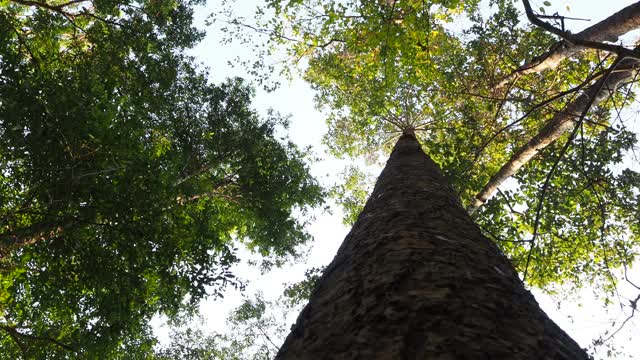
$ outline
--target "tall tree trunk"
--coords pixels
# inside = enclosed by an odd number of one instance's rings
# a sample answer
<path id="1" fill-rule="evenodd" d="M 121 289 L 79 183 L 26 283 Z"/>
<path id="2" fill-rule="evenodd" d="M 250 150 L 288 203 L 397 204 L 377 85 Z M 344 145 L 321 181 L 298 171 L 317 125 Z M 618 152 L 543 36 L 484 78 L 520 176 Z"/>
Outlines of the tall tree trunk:
<path id="1" fill-rule="evenodd" d="M 494 244 L 482 235 L 465 210 L 436 165 L 422 150 L 417 140 L 411 135 L 403 135 L 396 145 L 363 211 L 320 281 L 278 354 L 276 359 L 588 359 L 587 355 L 576 343 L 548 318 L 519 280 L 515 270 Z"/>

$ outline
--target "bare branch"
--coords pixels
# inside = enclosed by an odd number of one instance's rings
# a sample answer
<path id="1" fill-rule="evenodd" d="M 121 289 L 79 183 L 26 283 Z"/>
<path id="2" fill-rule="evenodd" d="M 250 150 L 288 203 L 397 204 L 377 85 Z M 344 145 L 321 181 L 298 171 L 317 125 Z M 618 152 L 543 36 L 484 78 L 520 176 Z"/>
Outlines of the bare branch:
<path id="1" fill-rule="evenodd" d="M 292 37 L 273 29 L 264 28 L 241 22 L 238 19 L 228 20 L 216 18 L 214 20 L 238 27 L 248 28 L 256 33 L 266 35 L 272 38 L 276 38 L 297 43 L 303 43 L 311 49 L 316 48 L 324 49 L 333 44 L 337 42 L 341 43 L 345 43 L 345 41 L 341 39 L 336 38 L 332 38 L 328 40 L 324 43 L 315 45 L 310 43 L 305 43 L 304 40 Z"/>
<path id="2" fill-rule="evenodd" d="M 640 28 L 640 1 L 628 6 L 605 19 L 597 23 L 574 35 L 573 37 L 594 42 L 616 42 L 619 37 L 635 29 Z M 540 72 L 544 70 L 554 68 L 563 60 L 585 49 L 585 47 L 577 44 L 572 44 L 564 40 L 556 43 L 545 53 L 529 62 L 519 67 L 511 73 L 500 80 L 495 87 L 498 89 L 504 87 L 512 81 L 523 75 Z"/>
<path id="3" fill-rule="evenodd" d="M 274 347 L 276 352 L 277 352 L 281 349 L 280 348 L 271 338 L 266 332 L 260 324 L 256 324 L 256 326 L 266 340 Z"/>
<path id="4" fill-rule="evenodd" d="M 605 338 L 601 338 L 595 341 L 596 346 L 597 345 L 601 345 L 607 342 L 608 341 L 620 332 L 625 326 L 635 315 L 637 309 L 638 301 L 640 301 L 640 294 L 638 294 L 638 296 L 633 300 L 629 300 L 631 309 L 631 314 L 626 317 L 626 318 L 619 327 Z"/>
<path id="5" fill-rule="evenodd" d="M 523 0 L 527 17 L 533 24 L 544 29 L 545 30 L 560 37 L 570 44 L 615 53 L 621 57 L 629 57 L 638 58 L 638 55 L 636 51 L 625 47 L 602 42 L 583 39 L 578 36 L 571 33 L 571 32 L 561 29 L 559 29 L 549 23 L 542 20 L 534 13 L 528 0 Z"/>

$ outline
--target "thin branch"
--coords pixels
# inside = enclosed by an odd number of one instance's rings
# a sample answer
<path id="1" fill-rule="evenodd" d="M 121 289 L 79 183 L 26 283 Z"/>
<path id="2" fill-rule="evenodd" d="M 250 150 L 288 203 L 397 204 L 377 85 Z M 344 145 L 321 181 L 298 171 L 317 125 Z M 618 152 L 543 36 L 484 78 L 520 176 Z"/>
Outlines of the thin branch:
<path id="1" fill-rule="evenodd" d="M 510 199 L 507 198 L 506 194 L 505 194 L 498 188 L 497 190 L 499 195 L 505 200 L 505 202 L 512 213 L 520 216 L 524 216 L 525 215 L 521 212 L 515 211 L 510 202 Z"/>
<path id="2" fill-rule="evenodd" d="M 615 99 L 612 103 L 616 112 L 616 118 L 613 122 L 620 120 L 621 124 L 624 126 L 623 121 L 621 115 L 622 108 L 624 108 L 625 104 L 630 100 L 632 93 L 632 87 L 630 86 L 627 90 L 627 91 L 621 105 L 620 106 L 616 106 L 618 105 L 615 101 Z M 632 79 L 631 79 L 630 83 L 632 83 L 636 82 L 638 77 L 640 74 L 640 72 L 636 72 L 636 73 Z"/>
<path id="3" fill-rule="evenodd" d="M 12 30 L 14 31 L 17 37 L 17 39 L 21 47 L 22 47 L 26 50 L 34 64 L 35 64 L 37 67 L 40 63 L 39 59 L 34 55 L 34 53 L 25 40 L 22 36 L 20 31 L 16 28 L 11 20 L 12 17 L 8 14 L 3 11 L 1 12 L 10 20 L 8 21 L 11 25 Z"/>
<path id="4" fill-rule="evenodd" d="M 197 169 L 186 175 L 185 175 L 177 180 L 174 184 L 174 186 L 177 186 L 193 178 L 203 174 L 207 172 L 213 168 L 213 167 L 218 165 L 220 163 L 212 161 L 201 166 Z"/>
<path id="5" fill-rule="evenodd" d="M 511 157 L 489 181 L 470 203 L 467 209 L 471 215 L 495 192 L 496 188 L 514 174 L 538 153 L 552 143 L 569 130 L 577 122 L 582 120 L 583 114 L 589 111 L 593 105 L 597 105 L 606 99 L 616 90 L 619 83 L 632 77 L 640 66 L 640 62 L 634 59 L 618 58 L 607 71 L 607 75 L 602 78 L 588 88 L 562 111 L 558 112 L 543 128 Z"/>
<path id="6" fill-rule="evenodd" d="M 527 277 L 531 256 L 536 245 L 536 238 L 538 234 L 538 230 L 541 217 L 541 213 L 544 201 L 550 181 L 554 174 L 561 160 L 572 143 L 580 128 L 584 118 L 589 110 L 594 104 L 597 98 L 596 96 L 590 97 L 579 118 L 575 125 L 573 130 L 555 161 L 546 178 L 541 190 L 541 194 L 537 205 L 536 214 L 534 222 L 533 231 L 531 242 L 531 246 L 528 252 L 525 268 L 523 276 L 523 281 L 525 281 Z M 617 59 L 608 70 L 608 73 L 603 78 L 598 87 L 594 93 L 598 94 L 602 91 L 612 72 L 621 63 L 621 59 Z"/>
<path id="7" fill-rule="evenodd" d="M 98 16 L 93 13 L 86 11 L 77 14 L 73 14 L 74 18 L 76 16 L 86 16 L 100 21 L 104 23 L 114 25 L 112 26 L 122 27 L 123 25 L 115 21 L 104 18 Z"/>
<path id="8" fill-rule="evenodd" d="M 471 167 L 477 160 L 489 144 L 503 132 L 516 125 L 530 116 L 534 112 L 546 106 L 555 101 L 580 90 L 584 87 L 591 81 L 600 76 L 604 72 L 600 72 L 591 75 L 579 85 L 571 89 L 559 93 L 534 105 L 524 114 L 516 120 L 504 126 L 495 133 L 486 141 L 482 145 L 476 152 L 474 159 L 469 167 Z"/>
<path id="9" fill-rule="evenodd" d="M 50 342 L 68 351 L 73 352 L 77 352 L 74 348 L 66 344 L 65 344 L 54 338 L 46 336 L 37 336 L 29 334 L 22 333 L 12 327 L 4 325 L 0 325 L 0 329 L 4 330 L 11 335 L 15 339 L 16 337 L 30 340 Z"/>
<path id="10" fill-rule="evenodd" d="M 601 338 L 596 341 L 596 345 L 601 345 L 607 342 L 621 331 L 627 323 L 629 321 L 635 316 L 635 313 L 637 309 L 638 301 L 640 301 L 640 294 L 638 294 L 638 296 L 633 300 L 629 300 L 630 303 L 630 307 L 632 308 L 631 314 L 627 316 L 627 317 L 619 327 L 607 337 L 603 339 Z"/>
<path id="11" fill-rule="evenodd" d="M 264 330 L 261 325 L 257 324 L 257 327 L 262 334 L 273 347 L 275 348 L 276 352 L 280 350 L 280 347 L 274 343 L 274 342 L 271 338 Z"/>
<path id="12" fill-rule="evenodd" d="M 619 11 L 605 19 L 574 35 L 579 38 L 594 41 L 599 41 L 616 42 L 620 36 L 640 27 L 640 2 L 637 2 Z M 584 49 L 582 46 L 575 46 L 565 41 L 559 41 L 552 46 L 543 54 L 520 66 L 508 75 L 504 77 L 496 84 L 495 88 L 498 89 L 503 87 L 520 76 L 532 73 L 537 73 L 547 69 L 555 68 L 564 59 Z"/>
<path id="13" fill-rule="evenodd" d="M 238 205 L 240 205 L 239 199 L 243 197 L 240 195 L 231 195 L 222 193 L 216 190 L 208 192 L 204 193 L 190 196 L 185 198 L 179 197 L 175 200 L 179 203 L 178 204 L 182 205 L 204 198 L 212 197 L 216 197 L 223 198 Z"/>
<path id="14" fill-rule="evenodd" d="M 18 336 L 18 335 L 13 332 L 9 331 L 4 327 L 0 326 L 5 332 L 9 334 L 9 335 L 16 344 L 20 350 L 24 359 L 28 359 L 27 348 L 26 346 Z"/>
<path id="15" fill-rule="evenodd" d="M 620 301 L 620 295 L 610 266 L 610 262 L 605 244 L 606 238 L 606 207 L 605 202 L 598 188 L 594 185 L 598 185 L 589 175 L 586 170 L 586 154 L 584 130 L 584 123 L 580 123 L 581 147 L 581 164 L 580 171 L 587 180 L 587 185 L 594 193 L 597 199 L 602 223 L 600 227 L 600 242 L 606 269 L 609 280 L 614 286 L 615 293 Z M 595 244 L 593 241 L 592 243 L 595 248 Z"/>
<path id="16" fill-rule="evenodd" d="M 478 225 L 482 231 L 486 233 L 496 241 L 498 242 L 502 242 L 521 243 L 528 243 L 532 240 L 506 240 L 499 237 L 486 228 L 480 224 L 478 224 Z"/>
<path id="17" fill-rule="evenodd" d="M 92 0 L 73 0 L 66 3 L 58 5 L 58 7 L 63 8 L 74 4 L 91 1 Z"/>
<path id="18" fill-rule="evenodd" d="M 638 290 L 640 290 L 640 286 L 637 285 L 629 279 L 627 271 L 628 271 L 627 268 L 626 262 L 624 265 L 623 263 L 624 273 L 625 281 L 634 287 Z"/>
<path id="19" fill-rule="evenodd" d="M 31 234 L 30 236 L 15 234 L 4 234 L 0 235 L 0 247 L 7 248 L 24 247 L 62 234 L 65 228 L 64 225 L 57 226 L 55 225 L 51 226 L 40 224 L 33 226 L 36 229 L 27 231 L 27 234 Z"/>
<path id="20" fill-rule="evenodd" d="M 299 43 L 303 43 L 310 48 L 318 48 L 323 49 L 336 42 L 345 43 L 347 41 L 340 39 L 336 38 L 332 38 L 328 40 L 324 43 L 315 45 L 310 43 L 307 43 L 300 39 L 297 39 L 281 33 L 273 29 L 262 28 L 249 24 L 241 22 L 236 19 L 230 20 L 232 21 L 222 19 L 214 18 L 214 21 L 219 21 L 231 25 L 239 27 L 243 27 L 251 30 L 259 34 L 262 34 L 280 39 L 294 42 Z"/>
<path id="21" fill-rule="evenodd" d="M 568 31 L 557 28 L 549 23 L 542 20 L 532 10 L 529 0 L 523 0 L 523 3 L 527 17 L 533 24 L 544 29 L 545 30 L 560 37 L 572 45 L 576 45 L 588 48 L 596 49 L 614 53 L 623 58 L 633 58 L 640 59 L 639 49 L 630 49 L 622 46 L 596 41 L 585 39 Z"/>
<path id="22" fill-rule="evenodd" d="M 20 4 L 26 6 L 32 6 L 46 9 L 55 12 L 60 13 L 64 13 L 63 7 L 65 6 L 60 5 L 55 6 L 48 4 L 44 2 L 33 1 L 29 0 L 9 0 L 9 1 Z"/>

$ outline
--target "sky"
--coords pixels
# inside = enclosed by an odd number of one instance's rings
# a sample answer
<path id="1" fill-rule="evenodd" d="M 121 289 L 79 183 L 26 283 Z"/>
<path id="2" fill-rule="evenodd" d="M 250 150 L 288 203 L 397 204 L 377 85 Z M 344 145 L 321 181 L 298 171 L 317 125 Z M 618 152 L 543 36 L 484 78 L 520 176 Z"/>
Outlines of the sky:
<path id="1" fill-rule="evenodd" d="M 320 141 L 327 128 L 322 113 L 316 109 L 313 100 L 314 92 L 303 80 L 295 78 L 291 81 L 282 78 L 282 86 L 274 92 L 268 93 L 258 88 L 253 105 L 258 112 L 265 113 L 270 108 L 291 116 L 291 123 L 288 131 L 290 138 L 300 146 L 310 146 L 322 160 L 313 164 L 312 172 L 325 185 L 329 186 L 338 180 L 339 172 L 347 165 L 346 161 L 335 159 L 325 153 L 325 149 Z M 332 259 L 349 229 L 341 222 L 342 213 L 334 205 L 332 214 L 320 211 L 315 212 L 315 219 L 307 228 L 314 238 L 313 244 L 306 262 L 276 269 L 263 276 L 256 268 L 243 263 L 235 269 L 236 274 L 250 282 L 245 292 L 249 295 L 262 290 L 266 299 L 275 299 L 283 292 L 283 284 L 303 280 L 305 269 L 327 265 Z M 611 313 L 603 312 L 599 302 L 594 299 L 590 289 L 586 289 L 576 298 L 552 298 L 537 291 L 532 291 L 546 313 L 583 347 L 587 347 L 593 339 L 601 335 L 609 328 L 611 318 L 625 319 L 619 310 Z M 207 35 L 203 42 L 190 53 L 211 70 L 211 81 L 220 82 L 229 77 L 237 76 L 247 78 L 243 68 L 228 65 L 237 57 L 245 59 L 253 57 L 250 46 L 234 43 L 221 45 L 222 35 L 219 24 L 206 27 Z M 579 0 L 569 1 L 551 0 L 551 13 L 557 11 L 568 16 L 589 19 L 590 22 L 576 21 L 566 24 L 575 33 L 634 2 L 629 0 Z M 232 290 L 226 292 L 224 300 L 209 300 L 202 303 L 201 310 L 205 321 L 204 328 L 211 331 L 224 331 L 227 314 L 242 301 L 242 293 Z M 616 345 L 623 346 L 628 354 L 640 354 L 640 340 L 636 339 L 636 345 L 628 341 L 632 333 L 639 333 L 640 320 L 632 319 L 615 339 Z M 238 0 L 235 4 L 237 10 L 250 19 L 258 0 Z M 204 20 L 218 5 L 211 1 L 206 8 L 200 9 L 197 14 L 198 21 L 204 28 Z M 161 341 L 166 341 L 168 328 L 160 326 L 163 320 L 155 319 L 154 324 Z M 535 10 L 543 5 L 543 1 L 531 0 L 532 5 Z M 373 166 L 366 170 L 378 174 L 381 167 Z M 635 118 L 636 112 L 628 112 L 625 116 L 629 119 Z M 623 287 L 622 292 L 630 296 L 635 293 Z M 640 272 L 635 270 L 635 277 L 640 283 Z M 626 37 L 624 42 L 633 41 L 634 37 Z M 558 308 L 558 301 L 563 305 Z"/>

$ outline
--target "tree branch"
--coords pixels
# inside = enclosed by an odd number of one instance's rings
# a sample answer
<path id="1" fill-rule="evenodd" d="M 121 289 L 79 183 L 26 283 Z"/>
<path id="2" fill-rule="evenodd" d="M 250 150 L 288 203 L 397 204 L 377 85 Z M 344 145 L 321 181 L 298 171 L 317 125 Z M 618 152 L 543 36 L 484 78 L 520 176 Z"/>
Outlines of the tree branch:
<path id="1" fill-rule="evenodd" d="M 633 300 L 629 300 L 630 305 L 631 309 L 631 314 L 626 317 L 626 318 L 619 327 L 605 338 L 601 338 L 594 341 L 595 345 L 602 345 L 608 341 L 620 332 L 625 326 L 628 322 L 630 320 L 634 317 L 637 310 L 638 302 L 640 299 L 640 294 Z"/>
<path id="2" fill-rule="evenodd" d="M 504 126 L 492 135 L 488 140 L 484 142 L 476 152 L 474 159 L 465 172 L 469 170 L 479 158 L 482 153 L 492 141 L 496 139 L 501 133 L 518 124 L 527 118 L 534 112 L 565 96 L 578 91 L 586 86 L 590 82 L 602 75 L 602 72 L 598 72 L 589 76 L 584 82 L 577 86 L 568 90 L 559 93 L 534 105 L 528 110 L 518 119 Z"/>
<path id="3" fill-rule="evenodd" d="M 542 210 L 546 194 L 551 180 L 558 166 L 577 134 L 590 108 L 606 98 L 606 94 L 602 94 L 602 92 L 607 92 L 607 82 L 612 77 L 614 69 L 625 60 L 617 59 L 608 70 L 606 75 L 598 83 L 594 84 L 594 88 L 593 95 L 585 98 L 586 103 L 582 107 L 581 112 L 577 120 L 573 119 L 568 119 L 564 122 L 571 125 L 575 124 L 572 132 L 564 145 L 546 177 L 542 187 L 540 197 L 537 205 L 530 248 L 528 252 L 525 268 L 523 276 L 523 281 L 527 279 L 528 270 L 533 250 L 536 246 L 536 240 L 538 233 Z M 580 101 L 580 96 L 576 101 Z M 612 89 L 610 93 L 616 90 Z"/>
<path id="4" fill-rule="evenodd" d="M 640 27 L 640 1 L 628 6 L 605 19 L 593 25 L 574 35 L 572 37 L 594 42 L 616 42 L 619 37 L 627 33 Z M 556 43 L 546 52 L 540 56 L 525 64 L 520 66 L 508 75 L 502 78 L 495 86 L 496 90 L 502 88 L 520 76 L 532 73 L 540 72 L 547 69 L 555 68 L 562 60 L 579 52 L 585 49 L 586 47 L 568 42 L 563 40 Z"/>
<path id="5" fill-rule="evenodd" d="M 276 352 L 280 351 L 280 347 L 272 341 L 271 337 L 268 335 L 260 324 L 256 324 L 256 326 L 269 343 L 274 347 Z"/>
<path id="6" fill-rule="evenodd" d="M 46 336 L 38 336 L 19 332 L 18 330 L 10 326 L 4 325 L 0 325 L 0 329 L 2 329 L 9 333 L 13 339 L 17 342 L 22 349 L 21 343 L 16 339 L 21 338 L 30 340 L 41 341 L 45 341 L 50 342 L 68 351 L 73 352 L 77 352 L 74 348 L 68 345 L 61 342 L 54 338 Z"/>
<path id="7" fill-rule="evenodd" d="M 63 9 L 65 5 L 65 4 L 55 6 L 53 5 L 47 4 L 46 2 L 42 2 L 27 0 L 10 0 L 10 1 L 26 6 L 32 6 L 46 9 L 55 12 L 59 13 L 64 14 L 64 10 Z"/>
<path id="8" fill-rule="evenodd" d="M 190 173 L 185 175 L 177 180 L 174 184 L 174 186 L 177 186 L 193 178 L 203 174 L 207 172 L 213 168 L 215 166 L 219 165 L 219 162 L 215 161 L 211 161 L 213 162 L 206 163 Z"/>
<path id="9" fill-rule="evenodd" d="M 31 245 L 40 241 L 54 237 L 63 233 L 65 226 L 62 225 L 58 226 L 50 226 L 47 224 L 36 224 L 26 229 L 25 234 L 0 234 L 0 248 L 2 251 L 0 253 L 0 258 L 3 256 L 6 249 Z"/>
<path id="10" fill-rule="evenodd" d="M 557 28 L 549 23 L 542 20 L 534 13 L 528 0 L 523 0 L 526 14 L 528 19 L 535 25 L 542 28 L 547 31 L 560 37 L 570 44 L 595 49 L 616 53 L 619 56 L 625 58 L 635 58 L 640 59 L 637 49 L 629 49 L 625 47 L 606 43 L 603 42 L 584 39 L 568 31 Z"/>
<path id="11" fill-rule="evenodd" d="M 76 28 L 82 31 L 85 31 L 71 19 L 82 16 L 90 17 L 105 23 L 120 27 L 123 25 L 115 21 L 100 17 L 95 14 L 90 12 L 83 8 L 81 12 L 74 13 L 66 11 L 65 7 L 82 2 L 91 1 L 89 0 L 72 0 L 59 5 L 51 5 L 43 2 L 28 0 L 8 0 L 25 6 L 31 6 L 45 9 L 62 15 Z"/>
<path id="12" fill-rule="evenodd" d="M 489 181 L 471 202 L 467 208 L 468 213 L 473 214 L 493 194 L 500 185 L 515 173 L 540 151 L 552 143 L 575 125 L 582 113 L 589 110 L 592 106 L 600 103 L 616 90 L 618 85 L 623 81 L 632 78 L 640 66 L 640 62 L 635 59 L 618 60 L 610 68 L 610 74 L 602 78 L 588 88 L 562 111 L 558 112 L 529 142 L 519 149 L 510 159 Z"/>

